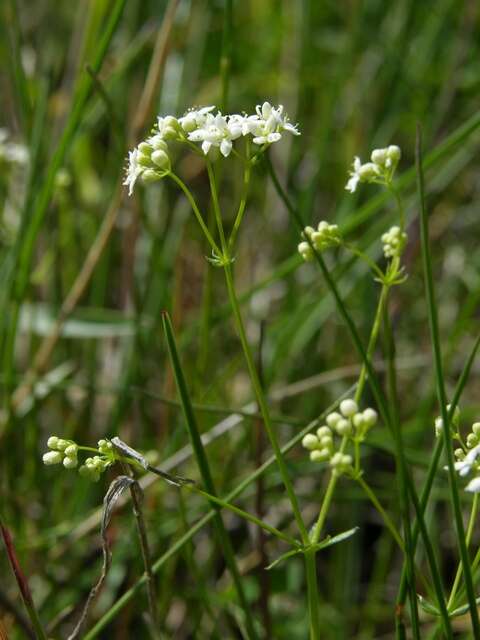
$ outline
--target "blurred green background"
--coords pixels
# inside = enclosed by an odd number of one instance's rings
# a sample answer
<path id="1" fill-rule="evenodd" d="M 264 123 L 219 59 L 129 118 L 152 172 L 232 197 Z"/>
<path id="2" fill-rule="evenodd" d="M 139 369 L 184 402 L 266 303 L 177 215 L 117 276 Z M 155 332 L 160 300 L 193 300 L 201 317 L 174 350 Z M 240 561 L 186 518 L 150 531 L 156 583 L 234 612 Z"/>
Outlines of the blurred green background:
<path id="1" fill-rule="evenodd" d="M 372 148 L 393 143 L 402 146 L 401 174 L 413 164 L 416 122 L 422 123 L 426 154 L 451 141 L 427 172 L 433 253 L 448 382 L 453 387 L 477 328 L 480 293 L 478 226 L 478 140 L 480 80 L 480 5 L 461 0 L 339 0 L 248 0 L 228 2 L 208 0 L 150 1 L 83 0 L 76 2 L 5 0 L 1 3 L 0 86 L 2 101 L 0 148 L 0 266 L 2 419 L 0 425 L 0 490 L 2 518 L 8 523 L 43 622 L 52 624 L 52 637 L 65 638 L 100 570 L 99 508 L 109 480 L 93 485 L 73 473 L 41 465 L 47 437 L 52 433 L 92 445 L 101 437 L 118 435 L 140 450 L 154 453 L 158 465 L 198 479 L 198 472 L 189 454 L 171 459 L 189 443 L 162 335 L 161 310 L 170 310 L 202 430 L 206 432 L 253 399 L 230 314 L 222 275 L 204 259 L 208 253 L 185 199 L 171 183 L 161 182 L 128 198 L 122 184 L 127 151 L 145 137 L 159 114 L 181 115 L 190 106 L 215 104 L 228 112 L 249 112 L 265 100 L 283 104 L 303 136 L 285 139 L 272 150 L 272 161 L 307 225 L 323 219 L 341 225 L 347 236 L 375 258 L 381 257 L 380 236 L 392 223 L 394 210 L 372 184 L 350 196 L 344 189 L 354 154 L 366 160 Z M 255 170 L 235 267 L 249 332 L 260 358 L 279 437 L 285 443 L 353 384 L 359 363 L 316 268 L 303 264 L 295 251 L 299 238 L 262 165 Z M 324 638 L 392 638 L 394 603 L 402 558 L 356 485 L 341 482 L 327 527 L 330 534 L 359 525 L 358 535 L 318 556 Z M 222 557 L 209 524 L 162 565 L 157 575 L 163 634 L 170 638 L 240 638 L 243 619 Z M 433 419 L 436 413 L 420 263 L 415 184 L 411 173 L 404 190 L 409 215 L 408 281 L 393 292 L 402 419 L 409 457 L 419 486 L 433 446 Z M 306 597 L 301 559 L 291 559 L 266 574 L 264 567 L 284 551 L 277 541 L 266 541 L 238 518 L 225 514 L 252 608 L 268 638 L 298 640 L 308 637 Z M 220 494 L 228 493 L 270 454 L 257 419 L 231 419 L 207 449 Z M 144 507 L 154 558 L 162 556 L 209 508 L 205 502 L 156 482 L 146 489 Z M 112 569 L 88 620 L 90 628 L 137 581 L 143 570 L 130 509 L 115 514 L 109 532 L 113 553 Z M 341 252 L 327 258 L 363 337 L 368 337 L 379 289 L 362 266 Z M 252 483 L 237 503 L 287 531 L 295 529 L 275 465 L 258 482 Z M 364 450 L 369 481 L 395 516 L 397 510 L 391 440 L 380 425 Z M 456 567 L 445 476 L 440 473 L 427 519 L 441 551 L 445 579 L 450 579 Z M 306 520 L 315 518 L 322 490 L 322 474 L 297 445 L 288 458 Z M 97 637 L 151 638 L 145 621 L 146 595 L 141 589 Z M 4 554 L 0 555 L 0 611 L 10 638 L 29 637 L 20 624 L 21 602 Z M 203 163 L 191 155 L 178 154 L 175 167 L 207 210 L 208 183 Z M 222 164 L 221 200 L 228 226 L 240 195 L 241 171 L 233 157 Z M 466 419 L 479 419 L 477 370 L 473 373 L 462 402 Z M 63 321 L 55 344 L 45 344 L 59 317 Z M 464 622 L 454 622 L 461 638 Z"/>

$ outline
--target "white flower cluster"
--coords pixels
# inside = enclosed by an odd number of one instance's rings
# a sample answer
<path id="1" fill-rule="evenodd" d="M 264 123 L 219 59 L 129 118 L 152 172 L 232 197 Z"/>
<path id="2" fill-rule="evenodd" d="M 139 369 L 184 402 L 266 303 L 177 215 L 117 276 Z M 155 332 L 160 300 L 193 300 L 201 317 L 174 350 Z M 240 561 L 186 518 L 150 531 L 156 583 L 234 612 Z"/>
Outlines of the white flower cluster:
<path id="1" fill-rule="evenodd" d="M 50 450 L 43 455 L 43 461 L 45 465 L 54 465 L 62 463 L 66 469 L 75 469 L 78 465 L 78 452 L 83 448 L 73 441 L 52 436 L 47 440 L 47 445 Z M 115 462 L 115 456 L 113 446 L 111 442 L 104 439 L 98 440 L 98 455 L 86 459 L 84 464 L 79 467 L 79 474 L 93 481 L 98 481 L 104 470 Z"/>
<path id="2" fill-rule="evenodd" d="M 386 184 L 390 183 L 401 156 L 401 151 L 399 147 L 394 144 L 382 149 L 375 149 L 371 155 L 371 161 L 363 164 L 359 157 L 355 157 L 353 165 L 353 171 L 350 172 L 350 177 L 345 188 L 352 193 L 356 191 L 357 186 L 359 182 Z"/>
<path id="3" fill-rule="evenodd" d="M 353 399 L 345 399 L 340 404 L 340 412 L 331 412 L 326 419 L 326 424 L 318 428 L 315 434 L 307 434 L 302 441 L 303 447 L 310 451 L 310 460 L 317 462 L 329 461 L 330 466 L 339 474 L 352 470 L 352 456 L 339 451 L 334 451 L 334 433 L 343 438 L 345 436 L 359 442 L 363 441 L 369 429 L 376 424 L 378 417 L 374 409 L 368 408 L 361 412 Z"/>
<path id="4" fill-rule="evenodd" d="M 480 461 L 477 461 L 480 455 L 480 444 L 478 444 L 465 454 L 464 449 L 456 449 L 455 453 L 457 460 L 455 463 L 455 468 L 461 477 L 465 477 L 473 470 L 477 475 L 466 485 L 465 489 L 467 492 L 476 493 L 480 492 Z M 474 427 L 477 426 L 477 432 L 480 436 L 480 423 L 475 423 Z"/>
<path id="5" fill-rule="evenodd" d="M 307 226 L 302 233 L 302 236 L 309 239 L 317 251 L 322 251 L 330 247 L 337 245 L 341 243 L 341 235 L 337 225 L 330 224 L 326 221 L 322 221 L 318 224 L 317 231 L 313 227 Z M 302 241 L 298 246 L 298 251 L 304 260 L 307 261 L 313 259 L 314 253 L 310 244 L 306 241 Z"/>
<path id="6" fill-rule="evenodd" d="M 383 251 L 386 258 L 393 258 L 398 257 L 401 255 L 407 241 L 407 234 L 401 230 L 400 226 L 392 226 L 387 232 L 383 234 L 381 238 L 383 247 Z"/>
<path id="7" fill-rule="evenodd" d="M 78 451 L 78 445 L 73 441 L 60 438 L 56 436 L 50 436 L 47 442 L 47 447 L 51 450 L 43 455 L 43 461 L 45 465 L 53 465 L 62 463 L 66 469 L 73 469 L 77 467 L 78 463 L 77 457 Z"/>
<path id="8" fill-rule="evenodd" d="M 171 168 L 167 142 L 174 141 L 188 144 L 201 143 L 201 149 L 206 156 L 212 148 L 218 148 L 223 157 L 228 157 L 232 150 L 234 141 L 241 137 L 252 136 L 252 142 L 263 150 L 271 144 L 280 140 L 284 131 L 299 136 L 298 127 L 290 123 L 282 105 L 274 107 L 268 102 L 256 106 L 256 113 L 252 115 L 236 114 L 223 115 L 219 110 L 214 114 L 215 106 L 209 106 L 187 111 L 184 116 L 177 118 L 173 116 L 159 117 L 151 136 L 129 153 L 127 172 L 124 183 L 129 189 L 129 196 L 133 191 L 135 183 L 140 177 L 147 182 L 158 180 L 167 175 Z"/>

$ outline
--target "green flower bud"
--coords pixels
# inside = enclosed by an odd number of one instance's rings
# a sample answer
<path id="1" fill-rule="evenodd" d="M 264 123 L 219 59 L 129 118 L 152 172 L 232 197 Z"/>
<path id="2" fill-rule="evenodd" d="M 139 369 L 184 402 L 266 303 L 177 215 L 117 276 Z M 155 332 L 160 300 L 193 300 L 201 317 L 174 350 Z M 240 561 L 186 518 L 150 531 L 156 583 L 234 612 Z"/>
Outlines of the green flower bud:
<path id="1" fill-rule="evenodd" d="M 315 435 L 311 434 L 306 434 L 302 440 L 302 446 L 307 449 L 310 450 L 318 449 L 319 447 L 319 443 L 318 439 Z"/>
<path id="2" fill-rule="evenodd" d="M 44 464 L 48 466 L 58 464 L 62 462 L 63 456 L 61 452 L 57 451 L 51 451 L 44 454 L 42 459 Z"/>

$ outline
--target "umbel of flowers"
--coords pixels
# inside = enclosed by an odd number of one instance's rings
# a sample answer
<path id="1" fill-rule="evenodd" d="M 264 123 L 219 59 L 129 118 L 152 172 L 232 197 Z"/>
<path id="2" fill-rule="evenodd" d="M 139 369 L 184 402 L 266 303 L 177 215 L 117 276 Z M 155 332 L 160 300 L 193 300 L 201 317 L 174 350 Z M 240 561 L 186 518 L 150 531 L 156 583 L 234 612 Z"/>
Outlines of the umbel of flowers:
<path id="1" fill-rule="evenodd" d="M 124 184 L 128 187 L 130 196 L 138 179 L 148 183 L 159 180 L 171 173 L 171 163 L 168 146 L 173 142 L 184 144 L 193 150 L 206 155 L 217 150 L 226 158 L 232 153 L 234 142 L 241 138 L 246 138 L 256 146 L 258 153 L 262 152 L 272 144 L 279 141 L 285 132 L 300 136 L 297 126 L 291 123 L 282 106 L 274 107 L 268 102 L 256 106 L 255 114 L 223 114 L 213 106 L 191 109 L 180 117 L 171 116 L 158 117 L 157 122 L 149 137 L 129 153 L 127 172 Z"/>
<path id="2" fill-rule="evenodd" d="M 370 407 L 360 411 L 356 402 L 352 399 L 345 399 L 340 404 L 339 408 L 340 412 L 333 412 L 326 416 L 326 424 L 318 428 L 315 434 L 308 434 L 302 439 L 302 444 L 310 453 L 310 459 L 315 462 L 328 462 L 336 474 L 353 472 L 353 459 L 351 455 L 344 453 L 345 445 L 350 440 L 358 444 L 364 440 L 369 430 L 376 424 L 378 417 L 376 411 Z M 334 438 L 335 434 L 343 440 L 339 449 L 335 449 Z"/>

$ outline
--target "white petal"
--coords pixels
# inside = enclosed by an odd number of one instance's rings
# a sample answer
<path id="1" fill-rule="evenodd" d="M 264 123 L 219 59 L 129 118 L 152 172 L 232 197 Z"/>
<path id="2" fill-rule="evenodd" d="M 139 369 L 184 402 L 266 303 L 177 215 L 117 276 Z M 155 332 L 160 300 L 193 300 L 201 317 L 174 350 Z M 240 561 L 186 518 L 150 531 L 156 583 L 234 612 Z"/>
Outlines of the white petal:
<path id="1" fill-rule="evenodd" d="M 231 140 L 224 138 L 226 139 L 223 139 L 220 145 L 220 150 L 223 156 L 227 158 L 230 153 L 232 148 L 232 144 Z"/>
<path id="2" fill-rule="evenodd" d="M 253 137 L 253 143 L 258 145 L 262 145 L 266 143 L 267 142 L 267 138 L 268 137 L 264 136 Z"/>
<path id="3" fill-rule="evenodd" d="M 362 165 L 360 158 L 357 155 L 354 160 L 353 166 L 355 171 L 358 172 Z"/>
<path id="4" fill-rule="evenodd" d="M 265 120 L 267 120 L 271 114 L 272 110 L 272 106 L 269 102 L 265 101 L 262 106 L 261 108 L 261 112 L 262 116 Z"/>
<path id="5" fill-rule="evenodd" d="M 271 143 L 279 141 L 281 138 L 281 134 L 277 132 L 273 132 L 275 133 L 269 133 L 267 137 L 268 142 Z"/>
<path id="6" fill-rule="evenodd" d="M 351 178 L 349 179 L 345 188 L 345 189 L 353 194 L 356 190 L 359 180 L 359 179 L 358 175 L 354 174 L 353 174 Z"/>
<path id="7" fill-rule="evenodd" d="M 212 143 L 206 140 L 204 140 L 202 144 L 202 149 L 205 155 L 207 155 L 212 145 Z"/>
<path id="8" fill-rule="evenodd" d="M 477 478 L 472 479 L 465 488 L 465 491 L 469 492 L 476 493 L 480 492 L 480 477 L 475 477 Z"/>

